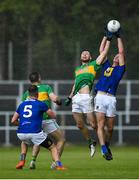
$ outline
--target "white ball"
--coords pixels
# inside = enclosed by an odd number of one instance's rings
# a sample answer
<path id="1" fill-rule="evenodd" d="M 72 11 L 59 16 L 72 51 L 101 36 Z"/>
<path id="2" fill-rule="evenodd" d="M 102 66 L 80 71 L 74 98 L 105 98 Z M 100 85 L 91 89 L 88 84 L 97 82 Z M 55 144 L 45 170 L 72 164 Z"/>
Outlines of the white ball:
<path id="1" fill-rule="evenodd" d="M 120 26 L 120 25 L 119 21 L 115 20 L 110 20 L 107 25 L 107 29 L 111 32 L 114 33 L 112 32 L 117 32 L 119 30 Z"/>

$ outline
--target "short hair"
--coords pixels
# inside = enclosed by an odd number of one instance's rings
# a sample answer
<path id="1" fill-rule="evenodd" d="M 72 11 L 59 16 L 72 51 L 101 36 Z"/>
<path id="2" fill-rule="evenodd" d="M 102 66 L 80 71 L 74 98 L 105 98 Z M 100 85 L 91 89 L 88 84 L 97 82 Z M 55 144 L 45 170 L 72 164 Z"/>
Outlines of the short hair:
<path id="1" fill-rule="evenodd" d="M 38 87 L 36 85 L 32 85 L 28 88 L 29 96 L 36 96 L 38 93 Z"/>
<path id="2" fill-rule="evenodd" d="M 29 75 L 29 79 L 31 83 L 34 83 L 39 81 L 40 75 L 38 72 L 33 72 Z"/>

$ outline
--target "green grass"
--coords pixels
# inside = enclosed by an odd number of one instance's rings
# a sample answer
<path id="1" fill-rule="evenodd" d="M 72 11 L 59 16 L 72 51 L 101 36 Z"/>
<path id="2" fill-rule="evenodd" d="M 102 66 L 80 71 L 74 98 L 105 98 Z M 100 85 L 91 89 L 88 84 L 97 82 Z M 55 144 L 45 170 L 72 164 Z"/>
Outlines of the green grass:
<path id="1" fill-rule="evenodd" d="M 32 170 L 28 169 L 29 163 L 31 156 L 31 151 L 29 150 L 27 158 L 26 167 L 22 170 L 15 170 L 15 166 L 18 161 L 19 154 L 20 148 L 0 148 L 0 178 L 23 179 L 139 179 L 139 147 L 112 147 L 113 154 L 115 159 L 111 161 L 106 161 L 102 156 L 98 146 L 94 158 L 89 158 L 89 151 L 87 146 L 66 146 L 62 158 L 62 162 L 68 169 L 64 171 L 59 171 L 51 170 L 50 167 L 51 160 L 50 155 L 48 151 L 42 148 L 37 160 L 37 170 Z"/>

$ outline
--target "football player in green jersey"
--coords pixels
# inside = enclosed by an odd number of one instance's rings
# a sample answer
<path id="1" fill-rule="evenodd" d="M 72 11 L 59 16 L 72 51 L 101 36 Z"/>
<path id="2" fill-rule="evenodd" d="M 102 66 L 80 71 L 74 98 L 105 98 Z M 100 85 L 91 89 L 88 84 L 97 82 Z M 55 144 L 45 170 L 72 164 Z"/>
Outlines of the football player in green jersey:
<path id="1" fill-rule="evenodd" d="M 65 101 L 65 105 L 69 105 L 72 99 L 72 112 L 77 126 L 81 131 L 83 135 L 88 142 L 90 150 L 90 156 L 93 157 L 95 150 L 96 141 L 92 139 L 88 128 L 85 124 L 85 118 L 86 118 L 93 129 L 96 129 L 96 121 L 93 115 L 93 109 L 91 92 L 93 83 L 97 72 L 100 68 L 101 65 L 105 59 L 107 55 L 110 45 L 111 36 L 108 35 L 105 47 L 96 60 L 92 61 L 91 55 L 89 51 L 86 50 L 81 53 L 81 66 L 77 67 L 75 70 L 75 81 L 71 92 L 69 96 Z"/>
<path id="2" fill-rule="evenodd" d="M 42 101 L 46 103 L 48 107 L 51 107 L 51 101 L 52 101 L 58 105 L 61 105 L 61 99 L 55 94 L 50 86 L 46 84 L 42 84 L 41 81 L 41 77 L 39 73 L 37 72 L 33 72 L 29 75 L 29 79 L 31 83 L 31 84 L 36 85 L 38 88 L 38 100 Z M 48 115 L 49 114 L 44 113 L 43 118 L 43 129 L 45 132 L 53 137 L 56 143 L 57 151 L 58 149 L 59 156 L 61 156 L 64 148 L 65 140 L 64 135 L 60 128 L 55 119 L 51 119 Z M 23 101 L 27 99 L 29 95 L 28 92 L 29 91 L 26 91 L 23 96 L 22 99 Z M 51 168 L 55 168 L 55 163 L 52 162 Z M 23 144 L 20 146 L 24 146 Z"/>

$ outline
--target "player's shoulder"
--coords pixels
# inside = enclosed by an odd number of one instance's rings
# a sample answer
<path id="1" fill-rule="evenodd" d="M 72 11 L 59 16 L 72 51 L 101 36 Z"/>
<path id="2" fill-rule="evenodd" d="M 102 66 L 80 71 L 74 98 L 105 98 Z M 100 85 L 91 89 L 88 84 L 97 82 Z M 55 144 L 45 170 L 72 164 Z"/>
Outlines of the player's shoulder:
<path id="1" fill-rule="evenodd" d="M 75 71 L 81 68 L 82 65 L 77 66 L 75 67 Z"/>
<path id="2" fill-rule="evenodd" d="M 51 88 L 51 86 L 47 84 L 39 84 L 36 86 L 40 89 L 48 90 L 46 89 Z"/>
<path id="3" fill-rule="evenodd" d="M 23 101 L 19 104 L 19 107 L 22 107 L 28 104 L 28 99 L 27 99 Z"/>
<path id="4" fill-rule="evenodd" d="M 108 59 L 107 59 L 102 63 L 102 67 L 107 67 L 111 66 L 110 60 Z"/>
<path id="5" fill-rule="evenodd" d="M 119 64 L 117 67 L 116 65 L 117 69 L 125 69 L 126 68 L 125 64 Z"/>
<path id="6" fill-rule="evenodd" d="M 45 102 L 38 100 L 36 100 L 36 103 L 41 107 L 46 107 L 47 106 Z"/>
<path id="7" fill-rule="evenodd" d="M 91 59 L 89 63 L 89 65 L 93 66 L 91 65 L 96 66 L 102 66 L 98 64 L 97 65 L 97 60 L 95 59 Z"/>
<path id="8" fill-rule="evenodd" d="M 26 90 L 25 92 L 24 90 L 23 96 L 27 96 L 28 94 L 28 90 Z"/>
<path id="9" fill-rule="evenodd" d="M 28 99 L 27 98 L 26 103 L 30 103 L 31 101 L 32 104 L 36 104 L 40 105 L 41 104 L 46 104 L 44 102 L 37 99 Z M 24 102 L 25 102 L 25 101 L 24 100 Z"/>
<path id="10" fill-rule="evenodd" d="M 42 104 L 43 102 L 37 99 L 36 98 L 35 103 Z"/>
<path id="11" fill-rule="evenodd" d="M 96 63 L 96 59 L 91 59 L 89 63 L 89 64 L 93 64 Z"/>

